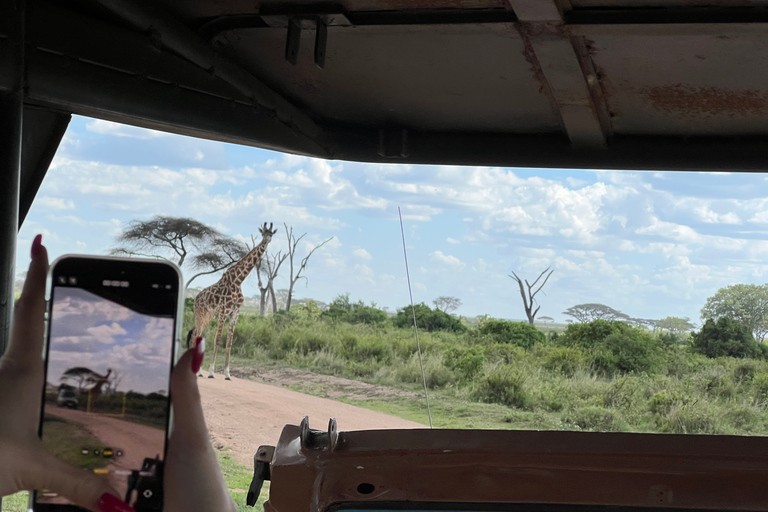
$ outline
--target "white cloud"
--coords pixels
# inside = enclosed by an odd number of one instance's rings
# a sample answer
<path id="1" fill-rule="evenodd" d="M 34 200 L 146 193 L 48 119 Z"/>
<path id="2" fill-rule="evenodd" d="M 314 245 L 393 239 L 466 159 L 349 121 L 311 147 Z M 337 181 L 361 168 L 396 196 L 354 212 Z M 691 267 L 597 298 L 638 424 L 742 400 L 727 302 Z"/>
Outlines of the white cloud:
<path id="1" fill-rule="evenodd" d="M 49 196 L 42 196 L 35 199 L 35 203 L 47 208 L 57 210 L 63 210 L 74 209 L 75 205 L 73 201 Z"/>
<path id="2" fill-rule="evenodd" d="M 363 248 L 359 248 L 353 251 L 353 255 L 361 259 L 366 260 L 370 260 L 372 257 L 370 253 L 364 249 Z"/>
<path id="3" fill-rule="evenodd" d="M 436 262 L 452 267 L 459 269 L 465 268 L 465 263 L 464 263 L 454 256 L 445 254 L 441 251 L 433 251 L 430 256 L 430 260 Z"/>
<path id="4" fill-rule="evenodd" d="M 155 130 L 136 127 L 112 122 L 104 120 L 92 120 L 86 124 L 86 128 L 89 132 L 120 137 L 126 137 L 140 139 L 150 139 L 171 136 L 171 134 Z"/>
<path id="5" fill-rule="evenodd" d="M 447 239 L 446 237 L 446 242 L 450 243 L 451 244 L 459 244 L 461 243 L 459 240 L 449 237 Z"/>
<path id="6" fill-rule="evenodd" d="M 105 344 L 110 344 L 114 343 L 114 336 L 120 335 L 124 335 L 128 332 L 121 327 L 118 323 L 114 322 L 108 325 L 106 324 L 88 328 L 85 330 L 99 342 Z"/>

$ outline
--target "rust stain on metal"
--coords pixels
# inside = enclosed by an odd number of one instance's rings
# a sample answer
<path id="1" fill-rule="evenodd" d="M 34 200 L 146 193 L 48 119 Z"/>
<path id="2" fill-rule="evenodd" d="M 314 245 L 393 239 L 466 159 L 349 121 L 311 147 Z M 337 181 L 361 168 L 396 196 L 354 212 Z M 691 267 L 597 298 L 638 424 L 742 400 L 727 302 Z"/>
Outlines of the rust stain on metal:
<path id="1" fill-rule="evenodd" d="M 768 94 L 764 91 L 752 89 L 733 90 L 717 87 L 699 87 L 682 84 L 643 88 L 641 92 L 653 105 L 658 110 L 688 117 L 740 117 L 764 115 L 768 112 Z"/>
<path id="2" fill-rule="evenodd" d="M 536 35 L 534 32 L 534 27 L 528 23 L 517 23 L 516 27 L 520 35 L 524 47 L 523 52 L 524 57 L 529 66 L 529 70 L 533 75 L 534 78 L 539 85 L 539 93 L 549 92 L 549 85 L 544 75 L 543 71 L 533 48 L 531 41 L 531 37 Z"/>

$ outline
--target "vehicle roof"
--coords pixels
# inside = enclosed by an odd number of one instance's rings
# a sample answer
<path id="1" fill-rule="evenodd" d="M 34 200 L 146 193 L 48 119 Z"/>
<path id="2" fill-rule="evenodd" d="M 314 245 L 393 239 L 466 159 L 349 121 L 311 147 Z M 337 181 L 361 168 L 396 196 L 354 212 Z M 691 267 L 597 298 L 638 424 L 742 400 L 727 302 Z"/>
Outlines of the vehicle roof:
<path id="1" fill-rule="evenodd" d="M 257 0 L 156 0 L 78 0 L 64 4 L 29 0 L 27 8 L 27 105 L 29 124 L 39 139 L 58 142 L 68 115 L 73 113 L 194 136 L 326 158 L 374 162 L 488 165 L 536 167 L 737 171 L 764 170 L 763 146 L 768 129 L 768 0 L 339 0 L 334 2 Z M 0 70 L 12 68 L 11 15 L 0 18 Z M 25 154 L 40 154 L 44 144 L 25 135 Z M 10 73 L 0 73 L 0 90 L 11 87 Z"/>

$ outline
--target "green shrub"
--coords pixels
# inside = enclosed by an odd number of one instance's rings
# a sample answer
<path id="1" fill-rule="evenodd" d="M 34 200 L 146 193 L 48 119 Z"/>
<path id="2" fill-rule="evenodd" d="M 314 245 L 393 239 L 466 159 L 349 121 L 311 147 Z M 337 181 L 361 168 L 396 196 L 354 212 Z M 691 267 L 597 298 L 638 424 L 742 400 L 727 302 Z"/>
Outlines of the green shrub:
<path id="1" fill-rule="evenodd" d="M 501 344 L 497 343 L 482 347 L 488 362 L 495 363 L 509 364 L 515 361 L 518 361 L 525 357 L 525 351 L 521 348 L 515 345 Z"/>
<path id="2" fill-rule="evenodd" d="M 563 334 L 557 340 L 559 345 L 591 348 L 603 342 L 608 336 L 618 333 L 624 333 L 635 329 L 625 323 L 617 321 L 595 320 L 591 322 L 571 324 L 567 327 Z"/>
<path id="3" fill-rule="evenodd" d="M 491 337 L 496 343 L 507 343 L 516 345 L 528 350 L 537 344 L 546 342 L 546 337 L 543 332 L 538 329 L 533 325 L 522 322 L 514 322 L 498 319 L 489 319 L 478 329 L 480 334 Z"/>
<path id="4" fill-rule="evenodd" d="M 699 354 L 696 354 L 691 351 L 690 346 L 671 346 L 663 348 L 663 358 L 661 362 L 662 367 L 660 371 L 664 372 L 668 376 L 680 378 L 700 370 L 706 364 L 708 360 Z"/>
<path id="5" fill-rule="evenodd" d="M 600 407 L 591 406 L 576 409 L 567 413 L 564 417 L 564 421 L 573 425 L 577 426 L 583 430 L 591 430 L 605 432 L 626 430 L 627 426 L 626 423 L 616 411 Z"/>
<path id="6" fill-rule="evenodd" d="M 499 365 L 481 380 L 473 395 L 475 399 L 488 403 L 497 403 L 521 409 L 526 409 L 530 407 L 531 401 L 526 385 L 527 377 L 521 372 L 507 365 Z"/>
<path id="7" fill-rule="evenodd" d="M 713 358 L 727 356 L 741 358 L 760 357 L 762 352 L 748 327 L 727 317 L 722 317 L 716 321 L 708 319 L 700 331 L 693 334 L 693 350 L 708 357 Z"/>
<path id="8" fill-rule="evenodd" d="M 464 332 L 468 329 L 459 319 L 448 314 L 438 309 L 433 310 L 424 303 L 413 305 L 413 310 L 410 305 L 400 308 L 393 320 L 393 324 L 397 327 L 407 329 L 412 328 L 415 316 L 418 329 L 430 332 L 437 331 Z"/>
<path id="9" fill-rule="evenodd" d="M 485 354 L 481 347 L 474 346 L 466 349 L 455 347 L 445 352 L 443 364 L 457 373 L 463 380 L 467 381 L 472 379 L 482 371 L 486 358 Z"/>
<path id="10" fill-rule="evenodd" d="M 647 382 L 641 382 L 638 377 L 627 375 L 622 375 L 612 380 L 602 394 L 603 398 L 602 403 L 605 407 L 628 409 L 632 407 L 643 399 L 641 395 L 644 385 L 647 386 Z"/>
<path id="11" fill-rule="evenodd" d="M 421 365 L 419 361 L 418 354 L 413 354 L 411 358 L 397 371 L 397 379 L 402 382 L 419 384 L 420 385 L 425 381 L 428 388 L 432 389 L 437 388 L 442 388 L 456 380 L 456 375 L 443 365 L 441 358 L 426 354 L 423 354 L 423 360 L 424 374 L 422 378 Z"/>
<path id="12" fill-rule="evenodd" d="M 768 374 L 764 373 L 760 373 L 755 375 L 752 381 L 753 391 L 753 400 L 755 405 L 762 408 L 768 407 Z"/>
<path id="13" fill-rule="evenodd" d="M 662 416 L 666 418 L 672 411 L 674 407 L 679 407 L 688 403 L 688 399 L 677 393 L 666 390 L 662 390 L 652 396 L 648 403 L 648 408 L 651 413 Z"/>
<path id="14" fill-rule="evenodd" d="M 367 306 L 361 301 L 351 302 L 349 294 L 342 294 L 335 297 L 326 310 L 321 313 L 319 317 L 328 318 L 332 320 L 345 322 L 355 324 L 381 324 L 388 321 L 388 315 L 383 311 L 371 306 Z"/>
<path id="15" fill-rule="evenodd" d="M 693 402 L 688 404 L 674 407 L 672 407 L 668 415 L 661 423 L 661 430 L 674 433 L 683 434 L 720 434 L 724 433 L 723 429 L 718 426 L 718 416 L 712 408 L 697 402 Z"/>
<path id="16" fill-rule="evenodd" d="M 371 359 L 380 362 L 387 362 L 391 360 L 392 354 L 390 346 L 381 338 L 365 338 L 359 342 L 358 342 L 352 350 L 352 358 L 357 361 L 362 362 Z"/>
<path id="17" fill-rule="evenodd" d="M 544 353 L 543 359 L 543 367 L 549 370 L 560 373 L 568 377 L 572 377 L 578 370 L 586 366 L 586 358 L 584 352 L 578 348 L 568 347 L 552 347 Z"/>
<path id="18" fill-rule="evenodd" d="M 750 382 L 753 380 L 759 369 L 756 363 L 752 361 L 744 361 L 736 366 L 733 371 L 733 380 L 737 383 L 741 383 Z"/>
<path id="19" fill-rule="evenodd" d="M 629 327 L 628 329 L 610 334 L 595 345 L 592 351 L 593 357 L 593 363 L 595 370 L 606 375 L 613 375 L 617 373 L 646 372 L 651 373 L 657 370 L 660 357 L 660 348 L 658 344 L 658 340 L 648 333 L 639 329 Z"/>
<path id="20" fill-rule="evenodd" d="M 703 385 L 703 391 L 708 395 L 716 399 L 721 398 L 726 400 L 734 397 L 737 391 L 734 382 L 722 367 L 715 367 L 702 373 L 701 378 Z"/>

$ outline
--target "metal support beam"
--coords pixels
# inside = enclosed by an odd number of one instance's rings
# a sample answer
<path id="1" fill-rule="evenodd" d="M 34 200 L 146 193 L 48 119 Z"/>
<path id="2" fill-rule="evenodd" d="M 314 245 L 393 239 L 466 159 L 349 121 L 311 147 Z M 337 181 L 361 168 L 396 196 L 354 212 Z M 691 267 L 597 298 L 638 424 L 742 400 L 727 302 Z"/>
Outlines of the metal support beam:
<path id="1" fill-rule="evenodd" d="M 257 105 L 274 111 L 277 119 L 289 126 L 294 127 L 312 140 L 317 140 L 321 135 L 321 130 L 310 117 L 255 77 L 236 64 L 221 56 L 200 37 L 180 22 L 172 18 L 144 9 L 144 6 L 129 0 L 96 0 L 103 6 L 125 20 L 138 30 L 155 34 L 163 47 L 177 53 L 197 66 L 219 77 L 253 99 Z"/>
<path id="2" fill-rule="evenodd" d="M 14 299 L 16 244 L 18 221 L 21 161 L 24 88 L 24 72 L 25 0 L 16 0 L 7 6 L 12 24 L 10 28 L 10 40 L 13 50 L 13 65 L 11 69 L 13 85 L 10 91 L 0 93 L 0 354 L 5 352 L 9 341 Z"/>
<path id="3" fill-rule="evenodd" d="M 519 29 L 521 36 L 532 50 L 531 59 L 535 59 L 554 97 L 564 128 L 573 147 L 578 148 L 595 148 L 604 147 L 611 130 L 607 109 L 602 103 L 602 95 L 599 90 L 599 84 L 594 73 L 587 53 L 579 51 L 579 46 L 583 45 L 582 38 L 570 38 L 563 25 L 562 15 L 554 0 L 509 0 L 519 21 Z"/>
<path id="4" fill-rule="evenodd" d="M 24 128 L 22 142 L 21 172 L 19 214 L 19 229 L 24 221 L 69 124 L 72 115 L 32 107 L 24 106 L 23 123 Z"/>

